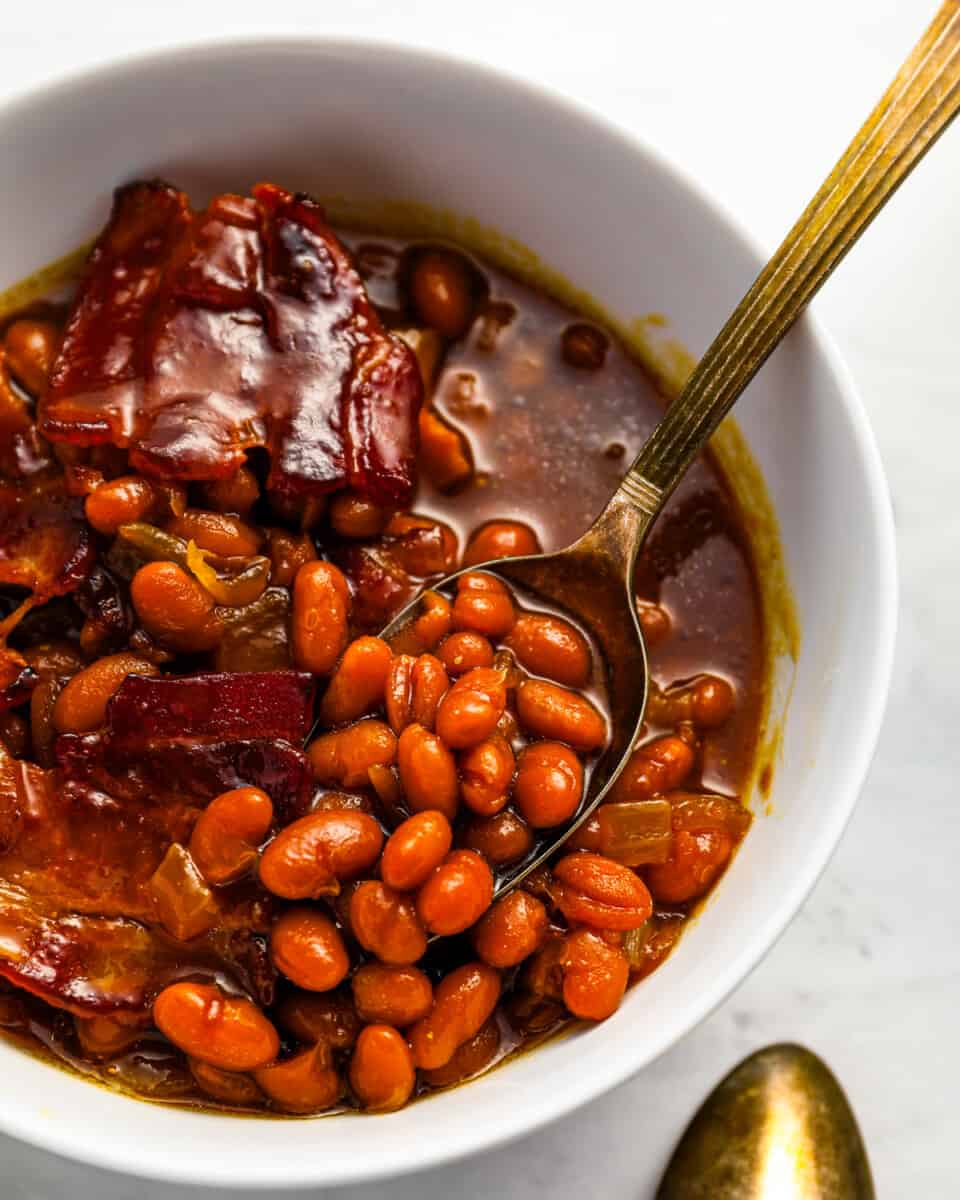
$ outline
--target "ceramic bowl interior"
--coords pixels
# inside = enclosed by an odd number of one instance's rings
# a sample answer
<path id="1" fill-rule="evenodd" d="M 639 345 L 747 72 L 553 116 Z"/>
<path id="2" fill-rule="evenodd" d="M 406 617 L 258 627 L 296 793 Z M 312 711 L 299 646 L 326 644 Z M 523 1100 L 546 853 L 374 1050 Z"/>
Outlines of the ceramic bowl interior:
<path id="1" fill-rule="evenodd" d="M 622 321 L 651 311 L 668 315 L 672 332 L 694 352 L 701 352 L 756 272 L 763 256 L 699 189 L 646 149 L 602 121 L 521 82 L 449 59 L 368 43 L 305 42 L 195 48 L 119 64 L 37 92 L 0 112 L 0 290 L 75 247 L 102 226 L 113 185 L 136 176 L 167 176 L 198 199 L 217 190 L 243 190 L 259 179 L 358 201 L 414 201 L 477 221 L 523 243 Z M 133 1173 L 199 1183 L 277 1187 L 355 1181 L 413 1169 L 492 1146 L 572 1109 L 641 1068 L 704 1017 L 758 961 L 800 905 L 840 837 L 872 754 L 887 688 L 892 653 L 896 583 L 888 495 L 872 437 L 850 381 L 825 335 L 808 316 L 749 388 L 736 414 L 773 497 L 803 638 L 770 799 L 719 890 L 663 968 L 630 994 L 616 1016 L 598 1027 L 553 1042 L 474 1083 L 385 1117 L 256 1122 L 144 1104 L 54 1069 L 0 1042 L 0 1129 L 54 1151 Z"/>

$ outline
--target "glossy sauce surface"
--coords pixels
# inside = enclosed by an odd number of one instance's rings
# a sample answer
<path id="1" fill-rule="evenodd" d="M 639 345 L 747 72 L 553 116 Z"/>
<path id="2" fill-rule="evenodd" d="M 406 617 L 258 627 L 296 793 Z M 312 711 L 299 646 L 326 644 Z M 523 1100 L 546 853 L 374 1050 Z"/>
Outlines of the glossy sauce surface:
<path id="1" fill-rule="evenodd" d="M 665 403 L 644 371 L 613 338 L 607 339 L 602 368 L 594 370 L 571 366 L 563 355 L 563 334 L 576 319 L 562 304 L 483 264 L 490 291 L 482 314 L 464 341 L 451 347 L 436 383 L 434 402 L 440 414 L 466 434 L 474 451 L 477 477 L 455 495 L 444 494 L 422 478 L 413 507 L 450 523 L 463 540 L 480 524 L 509 514 L 535 528 L 545 553 L 572 543 L 596 517 L 659 419 Z M 648 538 L 638 566 L 638 597 L 660 604 L 671 616 L 673 633 L 664 641 L 647 647 L 653 680 L 663 687 L 705 671 L 725 676 L 737 686 L 738 708 L 723 728 L 710 734 L 703 751 L 703 784 L 708 788 L 738 794 L 745 788 L 751 769 L 764 685 L 762 614 L 750 548 L 728 487 L 714 461 L 707 455 L 693 463 Z M 402 301 L 387 272 L 403 273 L 402 243 L 347 237 L 360 265 L 376 263 L 372 294 L 390 308 Z"/>
<path id="2" fill-rule="evenodd" d="M 476 313 L 465 335 L 446 338 L 441 362 L 426 392 L 438 418 L 465 437 L 473 460 L 470 478 L 455 488 L 435 486 L 423 470 L 410 509 L 451 527 L 461 554 L 471 534 L 490 520 L 522 521 L 531 527 L 544 550 L 558 549 L 574 540 L 592 521 L 658 419 L 663 403 L 644 372 L 612 338 L 529 286 L 473 260 Z M 648 540 L 638 571 L 638 598 L 669 618 L 669 632 L 648 644 L 654 691 L 645 738 L 677 729 L 669 696 L 707 674 L 728 681 L 737 700 L 732 712 L 719 725 L 698 730 L 696 764 L 683 780 L 686 792 L 742 797 L 751 779 L 765 684 L 762 616 L 750 550 L 729 489 L 709 456 L 693 465 Z M 94 1077 L 153 1099 L 245 1110 L 266 1103 L 257 1087 L 228 1095 L 227 1082 L 209 1079 L 155 1030 L 134 1026 L 128 1044 L 97 1051 L 93 1034 L 67 1012 L 23 991 L 1 985 L 0 1029 Z M 207 963 L 205 945 L 171 963 L 166 978 L 198 975 L 230 994 L 258 994 L 282 1030 L 284 1052 L 298 1054 L 306 1036 L 288 1011 L 295 993 L 285 980 L 264 987 L 265 938 L 271 912 L 253 879 L 227 886 L 232 921 L 254 932 L 253 945 L 222 971 L 221 942 Z M 503 1001 L 446 1066 L 420 1072 L 418 1092 L 463 1081 L 558 1028 L 570 1017 L 549 990 L 527 992 L 508 971 Z M 341 564 L 357 594 L 351 633 L 372 632 L 424 582 L 429 582 L 455 565 L 428 556 L 430 567 L 382 590 L 383 576 L 364 574 L 397 536 L 339 537 L 329 514 L 311 533 L 320 553 Z M 144 792 L 136 792 L 122 837 L 113 847 L 133 870 L 117 873 L 115 914 L 147 919 L 140 894 L 169 840 L 185 841 L 196 812 L 176 806 L 153 813 Z M 407 331 L 416 322 L 408 286 L 412 267 L 426 247 L 342 233 L 385 329 Z M 656 904 L 630 975 L 639 980 L 663 960 L 697 903 Z M 45 865 L 58 848 L 45 829 L 35 845 L 28 841 L 0 867 L 0 885 L 33 887 L 32 867 Z M 436 984 L 471 956 L 464 938 L 452 937 L 433 947 L 419 965 Z M 286 633 L 263 635 L 248 664 L 237 650 L 225 670 L 262 670 L 287 663 Z M 77 841 L 81 859 L 98 837 L 94 810 L 69 815 L 69 801 L 40 790 L 37 805 L 66 805 L 62 824 Z M 375 812 L 388 830 L 397 823 L 384 796 L 370 798 L 368 788 L 353 807 Z M 303 811 L 306 784 L 298 785 L 283 820 Z M 72 911 L 83 911 L 82 869 L 69 900 Z M 323 809 L 329 788 L 318 788 L 309 803 Z M 265 780 L 275 768 L 256 751 Z M 15 916 L 10 927 L 14 942 L 25 933 Z M 201 657 L 186 657 L 186 669 L 205 666 Z M 350 942 L 354 964 L 368 957 Z M 72 748 L 77 756 L 89 753 L 79 740 Z M 344 912 L 332 899 L 330 909 L 341 920 Z M 0 923 L 6 917 L 0 887 Z M 149 763 L 136 766 L 146 780 Z"/>

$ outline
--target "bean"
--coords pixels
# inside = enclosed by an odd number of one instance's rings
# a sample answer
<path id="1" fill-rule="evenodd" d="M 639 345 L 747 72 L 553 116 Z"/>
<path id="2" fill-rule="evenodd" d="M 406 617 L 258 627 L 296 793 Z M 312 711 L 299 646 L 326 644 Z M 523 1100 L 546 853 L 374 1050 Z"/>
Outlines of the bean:
<path id="1" fill-rule="evenodd" d="M 369 1023 L 383 1023 L 403 1028 L 422 1018 L 432 1008 L 433 990 L 429 978 L 420 970 L 411 966 L 394 966 L 377 963 L 367 963 L 358 968 L 351 979 L 356 1011 L 362 1020 Z"/>
<path id="2" fill-rule="evenodd" d="M 398 513 L 391 518 L 384 530 L 384 540 L 389 544 L 392 555 L 411 576 L 422 577 L 438 574 L 448 574 L 457 567 L 458 543 L 456 535 L 448 525 L 440 521 L 410 513 Z"/>
<path id="3" fill-rule="evenodd" d="M 424 406 L 420 411 L 418 423 L 419 433 L 419 464 L 423 473 L 435 487 L 444 492 L 452 491 L 466 483 L 473 474 L 473 456 L 469 443 L 463 434 L 448 424 L 431 408 Z"/>
<path id="4" fill-rule="evenodd" d="M 362 1029 L 352 1056 L 349 1073 L 350 1083 L 354 1093 L 363 1107 L 371 1111 L 393 1111 L 403 1106 L 412 1095 L 415 1084 L 415 1069 L 411 1052 L 405 1040 L 397 1030 L 388 1024 L 371 1024 Z"/>
<path id="5" fill-rule="evenodd" d="M 578 929 L 570 933 L 564 940 L 562 963 L 563 980 L 562 993 L 564 1004 L 573 1015 L 582 1019 L 599 1021 L 607 1018 L 619 1007 L 629 978 L 629 965 L 621 951 L 604 940 L 602 936 L 588 929 Z"/>
<path id="6" fill-rule="evenodd" d="M 271 488 L 268 483 L 266 490 L 266 500 L 272 512 L 281 520 L 297 527 L 302 531 L 315 529 L 326 512 L 327 497 L 322 495 L 314 495 L 307 498 L 291 493 Z"/>
<path id="7" fill-rule="evenodd" d="M 383 881 L 391 888 L 401 891 L 413 890 L 419 887 L 448 854 L 452 844 L 452 827 L 444 813 L 436 810 L 426 810 L 415 814 L 403 822 L 388 838 L 381 857 L 380 870 Z"/>
<path id="8" fill-rule="evenodd" d="M 638 598 L 636 602 L 636 613 L 646 645 L 650 649 L 663 642 L 670 634 L 672 625 L 669 614 L 663 607 L 655 603 L 643 601 Z"/>
<path id="9" fill-rule="evenodd" d="M 561 743 L 548 741 L 529 745 L 520 753 L 514 792 L 515 804 L 527 822 L 535 828 L 547 828 L 562 824 L 571 818 L 578 809 L 583 794 L 584 776 L 582 764 L 574 752 Z"/>
<path id="10" fill-rule="evenodd" d="M 294 534 L 282 529 L 272 528 L 267 531 L 267 551 L 271 565 L 270 582 L 273 587 L 291 588 L 301 567 L 317 559 L 316 549 L 309 533 Z"/>
<path id="11" fill-rule="evenodd" d="M 372 815 L 376 815 L 376 806 L 373 800 L 369 795 L 361 793 L 349 793 L 330 790 L 317 793 L 313 802 L 312 811 L 359 811 Z M 371 768 L 371 783 L 373 778 L 373 772 L 378 768 Z M 382 768 L 385 772 L 390 773 L 390 768 Z"/>
<path id="12" fill-rule="evenodd" d="M 648 700 L 648 712 L 651 719 L 659 723 L 674 725 L 687 721 L 702 729 L 716 728 L 727 720 L 735 708 L 736 694 L 731 684 L 719 676 L 703 674 L 690 683 L 673 686 L 664 690 L 652 689 Z"/>
<path id="13" fill-rule="evenodd" d="M 153 1005 L 153 1022 L 169 1040 L 190 1056 L 225 1070 L 245 1072 L 264 1065 L 275 1057 L 279 1049 L 279 1039 L 275 1028 L 250 1000 L 226 995 L 213 985 L 179 981 L 161 991 Z"/>
<path id="14" fill-rule="evenodd" d="M 337 927 L 324 912 L 304 906 L 296 906 L 282 913 L 273 923 L 270 940 L 270 955 L 274 966 L 296 985 L 306 990 L 322 992 L 331 990 L 344 980 L 350 968 L 349 957 Z"/>
<path id="15" fill-rule="evenodd" d="M 579 826 L 565 843 L 566 848 L 570 850 L 586 850 L 597 853 L 603 851 L 603 837 L 598 812 L 594 812 L 591 816 Z"/>
<path id="16" fill-rule="evenodd" d="M 525 613 L 520 616 L 505 642 L 512 649 L 519 662 L 530 671 L 570 687 L 583 687 L 589 682 L 592 665 L 590 648 L 582 634 L 568 621 L 547 614 Z"/>
<path id="17" fill-rule="evenodd" d="M 456 815 L 459 804 L 459 787 L 455 758 L 440 738 L 420 725 L 412 724 L 406 727 L 400 736 L 397 749 L 397 762 L 400 780 L 408 805 L 415 812 L 437 809 L 452 821 Z"/>
<path id="18" fill-rule="evenodd" d="M 143 1035 L 144 1030 L 136 1025 L 121 1022 L 105 1016 L 96 1016 L 88 1018 L 74 1017 L 75 1032 L 85 1055 L 94 1058 L 113 1058 L 124 1052 L 137 1042 Z"/>
<path id="19" fill-rule="evenodd" d="M 509 788 L 514 775 L 515 763 L 513 751 L 507 741 L 496 732 L 491 737 L 460 754 L 461 790 L 464 802 L 473 811 L 482 816 L 492 816 L 504 808 L 509 800 Z"/>
<path id="20" fill-rule="evenodd" d="M 145 519 L 159 502 L 158 493 L 150 481 L 138 475 L 125 475 L 99 484 L 85 499 L 84 508 L 87 521 L 101 534 L 114 536 L 121 525 Z"/>
<path id="21" fill-rule="evenodd" d="M 223 635 L 223 623 L 214 610 L 214 599 L 195 579 L 173 562 L 155 561 L 140 568 L 132 578 L 130 595 L 140 621 L 149 634 L 162 645 L 178 653 L 197 653 L 213 649 Z"/>
<path id="22" fill-rule="evenodd" d="M 735 705 L 735 693 L 733 687 L 725 680 L 717 676 L 705 675 L 694 685 L 692 708 L 692 717 L 694 724 L 702 728 L 715 728 L 724 723 L 733 712 Z"/>
<path id="23" fill-rule="evenodd" d="M 412 720 L 428 729 L 433 729 L 439 705 L 450 686 L 450 681 L 443 665 L 437 657 L 427 653 L 419 655 L 413 668 L 412 679 L 411 714 Z"/>
<path id="24" fill-rule="evenodd" d="M 260 860 L 260 882 L 271 892 L 286 899 L 304 899 L 337 894 L 342 881 L 359 875 L 373 867 L 379 856 L 383 841 L 382 831 L 374 818 L 363 812 L 330 810 L 310 813 L 287 826 L 268 845 Z"/>
<path id="25" fill-rule="evenodd" d="M 156 676 L 159 672 L 154 663 L 128 652 L 124 652 L 99 659 L 74 675 L 58 694 L 51 717 L 58 733 L 84 733 L 100 728 L 105 722 L 108 703 L 129 675 Z"/>
<path id="26" fill-rule="evenodd" d="M 499 1026 L 495 1017 L 491 1017 L 474 1036 L 459 1046 L 448 1063 L 439 1068 L 422 1072 L 423 1080 L 434 1088 L 450 1086 L 463 1082 L 479 1074 L 495 1060 L 501 1044 L 501 1035 Z"/>
<path id="27" fill-rule="evenodd" d="M 363 787 L 369 782 L 368 771 L 375 766 L 390 767 L 397 757 L 397 738 L 384 722 L 366 718 L 344 729 L 323 735 L 309 746 L 307 752 L 315 778 L 322 783 L 350 788 Z"/>
<path id="28" fill-rule="evenodd" d="M 450 340 L 456 340 L 464 335 L 472 323 L 476 307 L 478 289 L 474 271 L 466 259 L 456 251 L 445 249 L 428 249 L 418 253 L 412 268 L 409 282 L 410 298 L 420 321 Z"/>
<path id="29" fill-rule="evenodd" d="M 679 788 L 692 770 L 695 757 L 694 750 L 685 739 L 674 736 L 666 736 L 649 742 L 635 751 L 614 784 L 610 794 L 610 801 L 614 803 L 638 801 Z"/>
<path id="30" fill-rule="evenodd" d="M 461 675 L 467 671 L 480 667 L 489 668 L 493 666 L 494 660 L 493 647 L 487 638 L 476 632 L 466 630 L 448 635 L 440 645 L 436 654 L 449 675 Z"/>
<path id="31" fill-rule="evenodd" d="M 544 943 L 525 965 L 520 978 L 522 990 L 539 1001 L 562 1002 L 563 960 L 567 935 L 548 930 Z"/>
<path id="32" fill-rule="evenodd" d="M 217 512 L 198 509 L 188 509 L 170 524 L 168 531 L 186 541 L 192 540 L 202 549 L 221 557 L 248 557 L 256 554 L 263 540 L 259 532 L 236 517 Z"/>
<path id="33" fill-rule="evenodd" d="M 435 989 L 433 1006 L 430 1013 L 415 1024 L 408 1033 L 415 1065 L 421 1069 L 434 1070 L 447 1064 L 461 1045 L 476 1034 L 492 1014 L 500 995 L 501 981 L 497 971 L 482 962 L 473 962 L 456 969 L 443 978 Z"/>
<path id="34" fill-rule="evenodd" d="M 294 660 L 300 668 L 318 674 L 329 674 L 345 649 L 348 635 L 349 591 L 346 579 L 338 569 L 329 563 L 317 561 L 300 566 L 294 581 L 292 608 L 292 647 Z"/>
<path id="35" fill-rule="evenodd" d="M 349 644 L 331 678 L 320 705 L 320 718 L 326 724 L 331 725 L 354 720 L 383 703 L 385 688 L 393 657 L 392 651 L 387 643 L 378 637 L 362 636 Z"/>
<path id="36" fill-rule="evenodd" d="M 329 520 L 334 531 L 342 537 L 353 538 L 371 538 L 377 536 L 383 529 L 387 519 L 387 514 L 383 506 L 349 491 L 341 491 L 334 496 L 329 507 Z"/>
<path id="37" fill-rule="evenodd" d="M 537 554 L 542 550 L 536 534 L 528 525 L 515 521 L 495 521 L 485 523 L 471 533 L 462 560 L 463 567 L 503 558 Z"/>
<path id="38" fill-rule="evenodd" d="M 255 1081 L 246 1074 L 230 1071 L 226 1071 L 195 1058 L 189 1058 L 188 1063 L 192 1076 L 202 1091 L 225 1104 L 243 1106 L 256 1103 L 264 1098 Z"/>
<path id="39" fill-rule="evenodd" d="M 202 483 L 199 489 L 207 508 L 220 513 L 232 514 L 238 517 L 246 517 L 260 497 L 260 488 L 255 474 L 247 467 L 241 466 L 230 476 Z"/>
<path id="40" fill-rule="evenodd" d="M 450 685 L 447 674 L 441 662 L 431 654 L 424 654 L 417 657 L 407 654 L 400 654 L 394 657 L 388 673 L 385 691 L 387 716 L 393 730 L 399 734 L 411 721 L 431 730 L 435 722 L 437 706 Z"/>
<path id="41" fill-rule="evenodd" d="M 303 1043 L 325 1042 L 333 1049 L 348 1049 L 355 1043 L 361 1024 L 351 997 L 340 992 L 318 993 L 297 990 L 287 995 L 281 1002 L 276 1011 L 277 1018 L 282 1026 Z"/>
<path id="42" fill-rule="evenodd" d="M 606 722 L 598 710 L 585 698 L 558 685 L 537 679 L 526 680 L 517 690 L 517 716 L 522 726 L 537 737 L 565 742 L 576 750 L 586 753 L 600 748 L 607 739 Z"/>
<path id="43" fill-rule="evenodd" d="M 458 592 L 453 605 L 453 628 L 457 630 L 471 630 L 493 639 L 498 639 L 509 633 L 515 622 L 516 616 L 512 600 L 504 585 L 494 577 L 483 573 L 470 572 L 457 578 Z"/>
<path id="44" fill-rule="evenodd" d="M 672 850 L 667 862 L 649 866 L 644 873 L 652 895 L 659 901 L 667 904 L 684 903 L 704 894 L 728 861 L 733 849 L 733 838 L 718 829 L 692 832 L 682 830 L 674 833 Z"/>
<path id="45" fill-rule="evenodd" d="M 342 1083 L 333 1065 L 330 1047 L 319 1041 L 315 1046 L 297 1053 L 282 1062 L 265 1066 L 254 1072 L 254 1078 L 261 1089 L 276 1106 L 285 1111 L 302 1114 L 323 1111 L 333 1106 L 341 1098 L 343 1091 Z"/>
<path id="46" fill-rule="evenodd" d="M 395 965 L 408 965 L 420 960 L 427 948 L 427 938 L 410 898 L 377 881 L 365 881 L 357 887 L 351 898 L 349 912 L 351 928 L 359 944 L 384 963 Z"/>
<path id="47" fill-rule="evenodd" d="M 624 931 L 640 927 L 652 914 L 652 902 L 647 887 L 632 870 L 612 860 L 590 852 L 580 851 L 565 856 L 552 869 L 559 886 L 556 890 L 556 903 L 569 922 L 587 925 L 595 929 Z"/>
<path id="48" fill-rule="evenodd" d="M 566 327 L 563 332 L 561 342 L 564 361 L 576 368 L 586 370 L 599 370 L 603 365 L 609 345 L 609 339 L 603 331 L 584 322 L 576 322 Z"/>
<path id="49" fill-rule="evenodd" d="M 60 341 L 60 332 L 55 324 L 45 321 L 23 318 L 10 324 L 6 331 L 4 345 L 6 363 L 17 380 L 36 398 L 45 393 L 49 376 Z"/>
<path id="50" fill-rule="evenodd" d="M 437 710 L 436 727 L 438 734 L 444 743 L 454 749 L 465 749 L 478 744 L 493 733 L 506 705 L 506 672 L 499 669 L 475 668 L 459 678 L 442 700 Z"/>
<path id="51" fill-rule="evenodd" d="M 548 925 L 547 910 L 541 901 L 522 890 L 516 890 L 499 899 L 480 920 L 473 932 L 473 946 L 479 958 L 493 967 L 504 969 L 515 966 L 538 950 L 546 937 Z"/>
<path id="52" fill-rule="evenodd" d="M 449 632 L 452 624 L 452 608 L 448 600 L 437 592 L 425 591 L 421 597 L 420 612 L 414 622 L 414 631 L 424 650 L 432 651 Z"/>
<path id="53" fill-rule="evenodd" d="M 492 866 L 499 867 L 510 865 L 523 859 L 533 848 L 533 835 L 529 826 L 523 819 L 509 808 L 490 818 L 476 818 L 469 822 L 464 833 L 464 844 L 469 848 L 481 853 Z"/>
<path id="54" fill-rule="evenodd" d="M 215 885 L 230 883 L 252 870 L 257 861 L 257 849 L 266 837 L 273 821 L 273 806 L 269 796 L 257 787 L 242 787 L 222 793 L 213 799 L 199 816 L 190 837 L 189 850 L 195 864 L 207 881 Z"/>
<path id="55" fill-rule="evenodd" d="M 392 658 L 387 675 L 385 687 L 385 706 L 388 722 L 395 733 L 399 735 L 412 719 L 412 691 L 413 669 L 417 658 L 410 654 L 399 654 Z"/>
<path id="56" fill-rule="evenodd" d="M 464 849 L 453 851 L 430 875 L 418 891 L 416 903 L 417 914 L 428 931 L 443 936 L 451 936 L 468 928 L 476 922 L 489 907 L 492 901 L 494 884 L 492 872 L 486 861 L 474 851 Z"/>

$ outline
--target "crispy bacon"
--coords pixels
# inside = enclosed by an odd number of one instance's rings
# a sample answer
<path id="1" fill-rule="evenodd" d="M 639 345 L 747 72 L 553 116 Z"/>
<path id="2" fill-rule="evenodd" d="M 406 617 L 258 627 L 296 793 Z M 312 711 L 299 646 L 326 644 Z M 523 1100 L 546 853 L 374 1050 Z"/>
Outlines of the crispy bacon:
<path id="1" fill-rule="evenodd" d="M 42 409 L 41 431 L 51 438 L 86 445 L 105 440 L 129 448 L 131 465 L 144 473 L 165 478 L 210 480 L 234 473 L 252 447 L 266 447 L 272 460 L 267 488 L 280 500 L 324 494 L 347 486 L 381 503 L 404 505 L 412 495 L 417 414 L 423 386 L 410 349 L 383 328 L 358 275 L 315 201 L 264 183 L 254 189 L 254 197 L 219 196 L 202 213 L 190 215 L 184 195 L 165 185 L 140 183 L 118 190 L 111 219 L 93 251 Z"/>
<path id="2" fill-rule="evenodd" d="M 33 485 L 28 489 L 0 483 L 0 585 L 17 586 L 32 592 L 34 603 L 41 603 L 54 596 L 68 593 L 77 587 L 92 569 L 95 557 L 94 547 L 83 518 L 81 503 L 66 496 L 61 479 L 50 479 Z"/>
<path id="3" fill-rule="evenodd" d="M 169 983 L 184 974 L 221 978 L 225 976 L 262 1003 L 271 1003 L 275 975 L 265 957 L 261 936 L 239 926 L 230 930 L 222 926 L 205 936 L 183 944 L 135 920 L 123 917 L 104 917 L 68 912 L 50 912 L 22 890 L 0 880 L 0 975 L 51 1004 L 80 1016 L 107 1015 L 135 1020 L 145 1018 L 156 995 Z"/>
<path id="4" fill-rule="evenodd" d="M 220 923 L 207 934 L 182 945 L 157 928 L 156 902 L 149 882 L 172 841 L 186 842 L 197 812 L 184 797 L 156 793 L 122 801 L 106 793 L 63 786 L 59 774 L 13 759 L 0 745 L 0 975 L 54 1004 L 79 1014 L 107 1013 L 145 1015 L 154 996 L 171 978 L 186 971 L 227 972 L 236 984 L 261 998 L 268 998 L 273 978 L 264 966 L 260 935 L 269 927 L 269 913 L 262 897 L 248 893 L 226 895 L 219 901 Z"/>
<path id="5" fill-rule="evenodd" d="M 4 353 L 0 350 L 0 476 L 16 479 L 30 477 L 48 469 L 51 464 L 49 449 L 41 438 L 35 426 L 31 409 L 23 396 L 16 391 L 10 379 L 6 366 Z"/>
<path id="6" fill-rule="evenodd" d="M 209 673 L 180 677 L 128 676 L 107 707 L 107 725 L 102 731 L 84 735 L 64 734 L 57 740 L 56 753 L 68 796 L 90 800 L 101 793 L 122 803 L 145 804 L 169 815 L 184 807 L 201 806 L 220 793 L 240 786 L 259 786 L 271 796 L 282 824 L 306 812 L 313 790 L 309 765 L 300 747 L 312 723 L 315 683 L 310 674 L 288 671 L 227 674 Z M 182 831 L 166 825 L 167 840 L 177 840 Z"/>
<path id="7" fill-rule="evenodd" d="M 149 800 L 153 803 L 169 804 L 174 796 L 192 804 L 203 805 L 222 792 L 243 786 L 259 787 L 271 797 L 280 823 L 285 824 L 307 813 L 314 786 L 306 754 L 282 739 L 159 739 L 132 744 L 113 741 L 106 733 L 84 735 L 61 735 L 56 744 L 57 760 L 64 773 L 66 793 L 82 795 L 103 792 L 120 799 Z"/>
<path id="8" fill-rule="evenodd" d="M 128 676 L 108 705 L 108 729 L 113 740 L 131 742 L 169 738 L 282 738 L 294 743 L 303 742 L 312 724 L 315 681 L 309 673 L 294 671 L 272 671 L 266 672 L 204 673 L 187 676 Z"/>
<path id="9" fill-rule="evenodd" d="M 68 320 L 61 349 L 52 369 L 48 394 L 40 403 L 41 431 L 49 438 L 86 446 L 105 442 L 126 446 L 133 434 L 141 402 L 146 363 L 146 325 L 170 255 L 190 220 L 187 196 L 161 181 L 131 183 L 116 190 L 111 218 L 92 251 L 83 280 Z"/>

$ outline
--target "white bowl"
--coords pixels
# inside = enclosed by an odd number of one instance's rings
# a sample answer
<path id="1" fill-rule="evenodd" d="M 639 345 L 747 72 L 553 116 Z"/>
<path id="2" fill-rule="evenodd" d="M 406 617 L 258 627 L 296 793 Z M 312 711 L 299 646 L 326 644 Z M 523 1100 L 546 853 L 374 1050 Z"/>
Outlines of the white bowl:
<path id="1" fill-rule="evenodd" d="M 764 256 L 701 190 L 633 139 L 555 96 L 503 75 L 443 57 L 367 43 L 299 40 L 193 48 L 133 59 L 45 88 L 0 110 L 0 290 L 83 242 L 102 224 L 116 182 L 160 174 L 196 194 L 243 189 L 260 178 L 324 194 L 414 200 L 472 217 L 524 243 L 619 318 L 661 311 L 690 350 L 700 353 L 759 268 Z M 572 1110 L 641 1069 L 709 1013 L 762 957 L 803 901 L 841 836 L 874 749 L 889 681 L 895 627 L 896 579 L 890 503 L 875 444 L 850 378 L 827 337 L 809 315 L 770 361 L 736 411 L 772 495 L 802 628 L 802 646 L 768 815 L 760 815 L 718 892 L 662 969 L 629 994 L 617 1016 L 584 1033 L 549 1044 L 480 1080 L 389 1116 L 254 1122 L 145 1104 L 61 1073 L 0 1041 L 0 1129 L 52 1151 L 134 1174 L 194 1183 L 280 1187 L 351 1182 L 418 1169 L 493 1146 Z"/>

